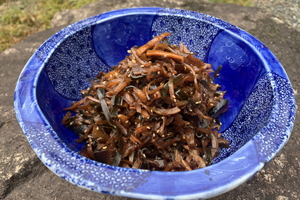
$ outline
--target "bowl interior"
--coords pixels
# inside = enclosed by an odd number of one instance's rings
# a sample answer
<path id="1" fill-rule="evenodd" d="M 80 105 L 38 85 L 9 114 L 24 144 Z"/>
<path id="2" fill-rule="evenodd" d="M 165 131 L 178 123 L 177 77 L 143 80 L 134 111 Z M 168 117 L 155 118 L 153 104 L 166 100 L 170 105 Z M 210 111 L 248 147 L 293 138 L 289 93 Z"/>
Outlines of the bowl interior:
<path id="1" fill-rule="evenodd" d="M 190 51 L 194 52 L 196 57 L 200 58 L 205 62 L 212 64 L 215 71 L 221 64 L 223 67 L 215 82 L 221 85 L 221 90 L 227 90 L 225 98 L 229 99 L 230 105 L 227 112 L 220 117 L 222 124 L 223 137 L 229 140 L 231 144 L 230 149 L 221 149 L 220 156 L 214 159 L 214 164 L 228 157 L 239 149 L 258 133 L 267 122 L 273 106 L 273 91 L 270 80 L 266 74 L 267 70 L 264 63 L 258 53 L 248 42 L 251 38 L 240 37 L 235 33 L 236 29 L 228 24 L 223 24 L 221 28 L 218 23 L 212 23 L 208 20 L 178 15 L 169 15 L 162 13 L 155 14 L 151 13 L 136 14 L 120 15 L 103 19 L 70 34 L 59 43 L 45 63 L 38 78 L 36 86 L 36 98 L 41 111 L 61 141 L 74 151 L 80 151 L 84 144 L 78 144 L 74 139 L 79 138 L 76 134 L 62 125 L 61 121 L 66 112 L 62 109 L 70 106 L 72 101 L 81 99 L 80 91 L 90 86 L 89 78 L 93 78 L 101 71 L 108 71 L 114 65 L 126 57 L 128 49 L 135 45 L 143 45 L 153 37 L 165 32 L 171 32 L 169 39 L 170 43 L 179 45 L 182 41 Z"/>

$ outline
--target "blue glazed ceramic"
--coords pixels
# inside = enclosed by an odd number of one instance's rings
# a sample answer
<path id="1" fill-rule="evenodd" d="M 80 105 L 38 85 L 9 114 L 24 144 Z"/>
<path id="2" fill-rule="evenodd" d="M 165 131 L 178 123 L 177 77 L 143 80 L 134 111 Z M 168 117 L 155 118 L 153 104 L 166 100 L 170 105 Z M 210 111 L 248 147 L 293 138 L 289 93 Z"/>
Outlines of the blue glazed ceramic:
<path id="1" fill-rule="evenodd" d="M 265 45 L 246 32 L 222 20 L 203 14 L 191 11 L 163 8 L 134 8 L 114 11 L 101 14 L 84 20 L 67 27 L 49 38 L 35 53 L 28 62 L 20 75 L 15 92 L 15 111 L 20 125 L 37 155 L 46 166 L 60 177 L 80 187 L 103 193 L 129 197 L 151 199 L 200 199 L 213 197 L 231 190 L 245 182 L 257 172 L 278 153 L 288 140 L 292 130 L 295 117 L 295 103 L 294 94 L 288 78 L 281 64 Z M 163 32 L 171 32 L 169 39 L 171 44 L 178 44 L 182 41 L 197 57 L 213 65 L 213 70 L 217 69 L 219 65 L 223 66 L 220 76 L 214 80 L 222 86 L 221 90 L 227 90 L 225 98 L 230 99 L 230 106 L 227 112 L 221 116 L 223 137 L 230 141 L 230 149 L 221 149 L 221 154 L 213 160 L 213 165 L 205 168 L 186 172 L 162 172 L 131 169 L 111 166 L 90 160 L 77 154 L 83 145 L 75 142 L 77 135 L 62 125 L 61 121 L 65 113 L 62 109 L 69 106 L 72 101 L 81 99 L 80 91 L 89 87 L 89 78 L 93 78 L 100 71 L 107 71 L 125 57 L 129 48 L 135 45 L 141 45 Z"/>

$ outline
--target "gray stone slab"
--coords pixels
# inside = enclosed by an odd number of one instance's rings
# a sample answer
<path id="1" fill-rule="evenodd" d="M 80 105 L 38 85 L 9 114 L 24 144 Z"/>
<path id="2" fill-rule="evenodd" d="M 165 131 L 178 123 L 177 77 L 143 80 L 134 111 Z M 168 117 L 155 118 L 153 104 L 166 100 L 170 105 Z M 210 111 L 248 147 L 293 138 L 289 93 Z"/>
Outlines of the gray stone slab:
<path id="1" fill-rule="evenodd" d="M 263 42 L 275 55 L 283 65 L 292 83 L 295 93 L 297 105 L 297 115 L 299 114 L 300 70 L 300 33 L 271 14 L 257 8 L 244 7 L 226 4 L 213 4 L 203 0 L 172 1 L 160 0 L 109 0 L 111 1 L 101 0 L 97 3 L 87 5 L 77 10 L 69 10 L 56 14 L 52 22 L 52 28 L 32 35 L 0 54 L 0 152 L 0 199 L 116 199 L 120 200 L 124 198 L 100 194 L 82 189 L 69 183 L 57 176 L 45 167 L 32 150 L 15 117 L 13 105 L 15 84 L 22 69 L 35 50 L 47 39 L 62 28 L 72 23 L 103 12 L 122 8 L 148 6 L 178 8 L 191 10 L 215 16 L 235 25 L 247 31 Z M 297 116 L 294 129 L 290 139 L 287 144 L 273 160 L 251 179 L 239 187 L 227 193 L 214 198 L 215 200 L 232 199 L 300 199 L 299 181 L 300 169 L 300 149 L 299 120 Z"/>

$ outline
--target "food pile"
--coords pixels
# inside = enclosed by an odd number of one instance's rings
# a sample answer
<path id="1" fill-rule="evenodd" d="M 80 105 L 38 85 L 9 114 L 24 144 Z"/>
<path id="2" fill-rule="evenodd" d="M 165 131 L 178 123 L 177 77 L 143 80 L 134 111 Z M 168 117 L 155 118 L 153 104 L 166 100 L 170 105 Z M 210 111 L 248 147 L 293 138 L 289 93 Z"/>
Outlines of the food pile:
<path id="1" fill-rule="evenodd" d="M 81 151 L 81 155 L 94 160 L 116 166 L 163 171 L 186 171 L 205 167 L 211 164 L 212 159 L 218 155 L 220 146 L 228 148 L 230 143 L 223 138 L 219 132 L 221 124 L 218 119 L 219 115 L 225 112 L 229 104 L 228 99 L 223 99 L 225 91 L 219 91 L 220 85 L 213 83 L 213 79 L 210 75 L 213 71 L 212 66 L 195 57 L 182 43 L 178 46 L 169 44 L 167 37 L 171 33 L 163 33 L 139 48 L 135 46 L 128 51 L 129 55 L 116 66 L 112 66 L 113 70 L 107 73 L 100 72 L 97 76 L 95 81 L 91 79 L 91 87 L 82 91 L 83 98 L 77 102 L 73 102 L 69 108 L 63 109 L 70 111 L 63 118 L 62 123 L 76 132 L 79 136 L 78 142 L 85 142 L 86 144 Z M 219 75 L 218 70 L 214 73 L 214 77 Z"/>

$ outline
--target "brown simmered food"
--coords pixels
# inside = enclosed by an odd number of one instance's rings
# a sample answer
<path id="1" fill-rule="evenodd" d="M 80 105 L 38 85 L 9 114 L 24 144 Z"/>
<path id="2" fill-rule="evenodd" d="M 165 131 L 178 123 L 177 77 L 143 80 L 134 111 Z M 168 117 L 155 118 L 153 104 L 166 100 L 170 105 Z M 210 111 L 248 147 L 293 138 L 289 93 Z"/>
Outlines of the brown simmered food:
<path id="1" fill-rule="evenodd" d="M 61 122 L 79 135 L 77 142 L 85 142 L 86 144 L 81 151 L 81 155 L 94 160 L 116 166 L 165 171 L 184 171 L 202 168 L 211 164 L 211 160 L 218 155 L 220 146 L 228 148 L 229 142 L 223 138 L 219 132 L 221 124 L 218 119 L 219 115 L 226 111 L 229 104 L 228 100 L 223 98 L 225 92 L 219 91 L 220 85 L 213 83 L 213 79 L 210 75 L 213 71 L 210 65 L 197 58 L 181 43 L 180 46 L 170 45 L 166 38 L 171 33 L 163 33 L 140 47 L 133 47 L 128 51 L 129 55 L 116 66 L 112 67 L 113 70 L 107 73 L 100 72 L 96 77 L 96 81 L 92 80 L 91 88 L 82 91 L 83 98 L 64 110 L 69 110 Z M 215 72 L 214 77 L 219 75 Z"/>

